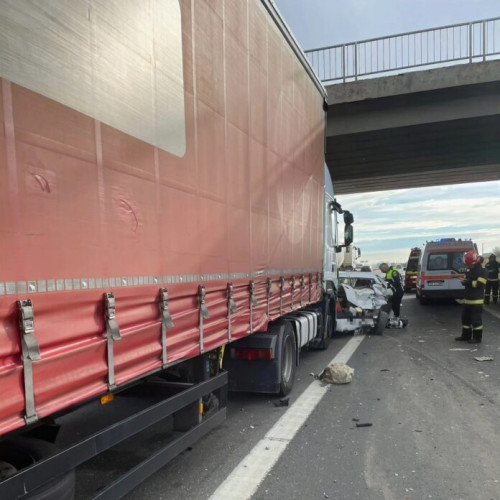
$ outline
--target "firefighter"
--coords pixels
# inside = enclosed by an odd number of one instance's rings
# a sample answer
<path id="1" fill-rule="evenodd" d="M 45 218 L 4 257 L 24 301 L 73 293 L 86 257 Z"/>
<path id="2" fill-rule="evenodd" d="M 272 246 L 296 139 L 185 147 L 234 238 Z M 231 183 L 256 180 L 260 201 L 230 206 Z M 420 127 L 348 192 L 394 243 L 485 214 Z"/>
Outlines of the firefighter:
<path id="1" fill-rule="evenodd" d="M 487 280 L 485 292 L 485 299 L 484 303 L 488 305 L 490 302 L 490 295 L 492 295 L 492 300 L 494 304 L 498 304 L 499 286 L 499 278 L 500 264 L 496 260 L 496 254 L 491 254 L 485 266 L 487 273 Z"/>
<path id="2" fill-rule="evenodd" d="M 462 320 L 462 334 L 454 340 L 461 341 L 467 341 L 470 343 L 480 343 L 482 339 L 483 328 L 482 319 L 482 312 L 484 300 L 484 290 L 487 282 L 486 277 L 486 272 L 481 265 L 483 258 L 474 251 L 470 251 L 465 254 L 464 262 L 467 268 L 466 277 L 462 282 L 465 288 L 465 294 L 463 303 Z"/>
<path id="3" fill-rule="evenodd" d="M 388 327 L 395 328 L 401 328 L 406 326 L 408 322 L 407 320 L 400 320 L 401 301 L 404 294 L 404 288 L 401 275 L 395 267 L 389 267 L 387 263 L 382 263 L 379 267 L 380 271 L 385 274 L 385 278 L 393 292 L 391 303 L 392 310 L 395 317 L 389 320 Z"/>

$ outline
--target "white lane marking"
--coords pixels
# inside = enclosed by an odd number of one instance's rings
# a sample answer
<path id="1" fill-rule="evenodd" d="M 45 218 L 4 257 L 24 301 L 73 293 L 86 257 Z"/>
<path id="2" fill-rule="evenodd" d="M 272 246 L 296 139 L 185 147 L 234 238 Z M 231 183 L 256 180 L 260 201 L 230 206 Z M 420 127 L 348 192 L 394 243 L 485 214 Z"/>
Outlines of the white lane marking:
<path id="1" fill-rule="evenodd" d="M 242 500 L 251 498 L 268 473 L 278 460 L 298 431 L 328 391 L 330 386 L 324 385 L 319 380 L 314 380 L 251 451 L 236 467 L 210 497 L 210 500 Z M 365 336 L 356 336 L 349 340 L 339 353 L 329 363 L 347 362 L 362 342 Z"/>
<path id="2" fill-rule="evenodd" d="M 500 319 L 500 311 L 495 310 L 493 307 L 488 305 L 487 307 L 485 304 L 484 309 L 486 311 L 490 314 Z"/>

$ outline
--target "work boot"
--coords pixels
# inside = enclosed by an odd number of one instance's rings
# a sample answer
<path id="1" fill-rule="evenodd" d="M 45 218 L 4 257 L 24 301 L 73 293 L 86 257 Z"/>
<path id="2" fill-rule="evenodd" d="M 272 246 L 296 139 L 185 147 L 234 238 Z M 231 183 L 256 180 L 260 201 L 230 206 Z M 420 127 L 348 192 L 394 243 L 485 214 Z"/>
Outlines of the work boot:
<path id="1" fill-rule="evenodd" d="M 468 340 L 469 345 L 470 344 L 474 344 L 481 343 L 482 339 L 477 337 L 475 337 L 473 338 Z"/>
<path id="2" fill-rule="evenodd" d="M 470 342 L 471 341 L 471 337 L 466 336 L 462 335 L 458 337 L 455 337 L 455 341 L 466 341 Z"/>

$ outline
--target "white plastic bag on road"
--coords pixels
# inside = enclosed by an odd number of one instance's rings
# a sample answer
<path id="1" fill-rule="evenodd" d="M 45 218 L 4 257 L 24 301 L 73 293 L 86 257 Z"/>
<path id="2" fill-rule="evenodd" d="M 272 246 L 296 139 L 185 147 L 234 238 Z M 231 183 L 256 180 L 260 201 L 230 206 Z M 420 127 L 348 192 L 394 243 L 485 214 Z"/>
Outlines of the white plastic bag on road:
<path id="1" fill-rule="evenodd" d="M 344 363 L 333 363 L 324 369 L 322 373 L 320 374 L 319 379 L 326 383 L 335 384 L 346 384 L 351 382 L 353 378 L 354 369 Z"/>

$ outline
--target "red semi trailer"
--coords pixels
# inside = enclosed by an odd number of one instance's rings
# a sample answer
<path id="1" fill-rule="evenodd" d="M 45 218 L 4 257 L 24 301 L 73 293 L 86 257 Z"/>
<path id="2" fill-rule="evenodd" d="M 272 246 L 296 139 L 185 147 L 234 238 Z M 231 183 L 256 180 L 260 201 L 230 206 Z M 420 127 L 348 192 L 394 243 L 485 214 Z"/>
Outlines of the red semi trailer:
<path id="1" fill-rule="evenodd" d="M 232 389 L 286 394 L 291 388 L 301 346 L 324 347 L 334 327 L 335 273 L 331 273 L 336 243 L 331 214 L 342 210 L 324 194 L 325 92 L 270 0 L 166 0 L 95 0 L 62 2 L 17 0 L 0 0 L 0 205 L 0 461 L 8 465 L 0 484 L 0 497 L 13 498 L 44 492 L 59 498 L 72 495 L 73 467 L 162 419 L 172 417 L 174 431 L 185 431 L 132 473 L 101 490 L 102 497 L 123 494 L 224 418 L 228 372 Z M 93 430 L 56 452 L 49 444 L 63 425 L 76 427 L 81 412 Z M 132 393 L 147 400 L 133 411 L 119 398 Z M 110 426 L 108 415 L 115 406 L 117 417 Z"/>

